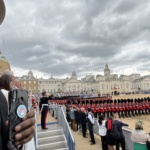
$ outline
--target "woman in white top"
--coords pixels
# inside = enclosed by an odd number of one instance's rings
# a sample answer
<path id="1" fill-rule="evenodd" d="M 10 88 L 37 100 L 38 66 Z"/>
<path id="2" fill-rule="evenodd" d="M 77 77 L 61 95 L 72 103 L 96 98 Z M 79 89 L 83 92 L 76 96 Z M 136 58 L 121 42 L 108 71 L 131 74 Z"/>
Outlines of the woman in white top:
<path id="1" fill-rule="evenodd" d="M 108 150 L 108 147 L 106 137 L 106 122 L 104 116 L 100 115 L 102 116 L 99 116 L 99 135 L 101 136 L 102 150 Z"/>

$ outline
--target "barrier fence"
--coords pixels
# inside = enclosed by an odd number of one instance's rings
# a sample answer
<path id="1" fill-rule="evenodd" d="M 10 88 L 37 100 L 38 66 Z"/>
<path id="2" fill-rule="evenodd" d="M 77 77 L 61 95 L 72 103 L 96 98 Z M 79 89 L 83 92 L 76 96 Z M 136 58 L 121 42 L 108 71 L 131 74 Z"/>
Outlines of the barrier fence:
<path id="1" fill-rule="evenodd" d="M 73 137 L 68 123 L 66 119 L 66 114 L 65 116 L 64 109 L 66 108 L 64 108 L 59 105 L 57 105 L 57 116 L 58 124 L 62 126 L 63 130 L 64 133 L 67 140 L 67 142 L 69 150 L 75 150 L 75 144 L 76 146 L 75 141 Z"/>
<path id="2" fill-rule="evenodd" d="M 37 125 L 35 125 L 35 133 L 34 137 L 35 149 L 38 150 L 38 143 L 37 130 Z M 36 110 L 35 112 L 35 121 L 36 119 Z M 36 124 L 37 124 L 37 123 L 36 122 Z"/>

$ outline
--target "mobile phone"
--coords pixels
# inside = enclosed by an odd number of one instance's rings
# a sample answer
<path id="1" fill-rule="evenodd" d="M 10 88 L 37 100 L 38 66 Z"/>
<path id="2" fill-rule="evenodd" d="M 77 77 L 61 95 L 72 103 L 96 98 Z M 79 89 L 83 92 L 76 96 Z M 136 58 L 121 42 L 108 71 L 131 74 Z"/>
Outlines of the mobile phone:
<path id="1" fill-rule="evenodd" d="M 10 91 L 9 92 L 8 98 L 9 112 L 8 118 L 9 120 L 9 127 L 8 125 L 9 133 L 9 139 L 10 141 L 14 141 L 14 138 L 17 133 L 16 133 L 14 129 L 15 129 L 15 126 L 22 122 L 23 117 L 24 118 L 28 111 L 28 92 L 26 90 L 14 89 Z"/>

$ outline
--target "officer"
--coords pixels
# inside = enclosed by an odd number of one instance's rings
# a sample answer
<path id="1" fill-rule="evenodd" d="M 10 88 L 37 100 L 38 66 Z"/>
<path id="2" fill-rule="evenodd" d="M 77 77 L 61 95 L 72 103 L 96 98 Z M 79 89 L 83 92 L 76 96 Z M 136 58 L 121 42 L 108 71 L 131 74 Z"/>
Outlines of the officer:
<path id="1" fill-rule="evenodd" d="M 51 99 L 50 95 L 48 98 L 46 92 L 47 91 L 43 91 L 42 93 L 42 97 L 40 99 L 39 109 L 41 113 L 41 128 L 44 129 L 49 129 L 47 128 L 46 127 L 46 119 L 48 112 L 49 107 L 48 103 L 49 99 L 50 101 Z"/>

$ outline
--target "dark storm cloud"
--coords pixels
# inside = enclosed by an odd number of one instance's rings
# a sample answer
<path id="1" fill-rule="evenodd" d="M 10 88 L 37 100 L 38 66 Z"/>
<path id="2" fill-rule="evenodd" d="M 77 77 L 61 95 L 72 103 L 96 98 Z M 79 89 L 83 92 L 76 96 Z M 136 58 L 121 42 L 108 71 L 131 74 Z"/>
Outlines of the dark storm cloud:
<path id="1" fill-rule="evenodd" d="M 57 75 L 69 74 L 73 71 L 75 71 L 80 75 L 97 66 L 104 66 L 107 62 L 113 69 L 134 66 L 140 70 L 145 68 L 145 64 L 149 64 L 148 52 L 150 48 L 149 40 L 150 36 L 150 18 L 149 20 L 150 12 L 150 2 L 147 0 L 118 0 L 114 1 L 98 0 L 55 0 L 51 1 L 45 0 L 31 0 L 33 1 L 25 0 L 19 1 L 15 0 L 6 2 L 7 14 L 4 22 L 0 29 L 0 39 L 4 41 L 4 46 L 2 43 L 3 52 L 13 67 L 34 70 L 48 74 Z"/>

